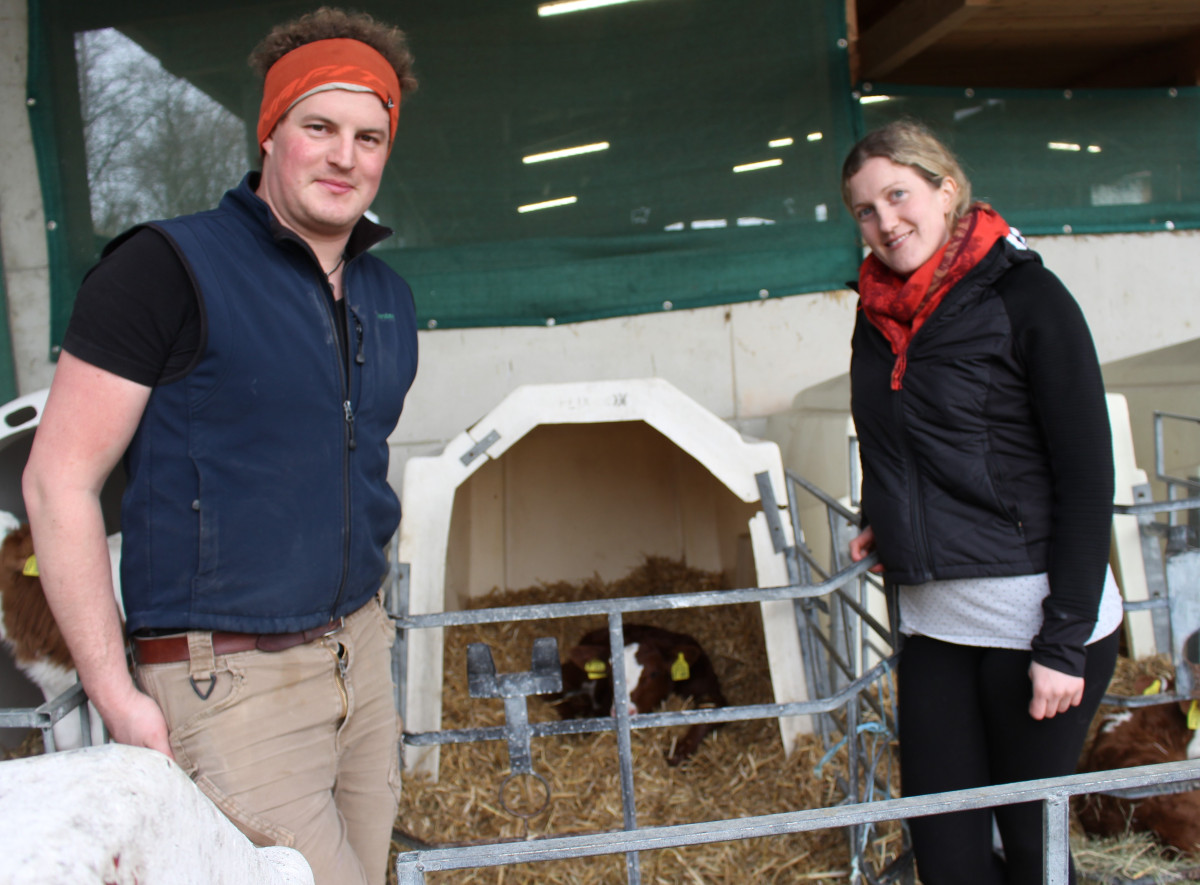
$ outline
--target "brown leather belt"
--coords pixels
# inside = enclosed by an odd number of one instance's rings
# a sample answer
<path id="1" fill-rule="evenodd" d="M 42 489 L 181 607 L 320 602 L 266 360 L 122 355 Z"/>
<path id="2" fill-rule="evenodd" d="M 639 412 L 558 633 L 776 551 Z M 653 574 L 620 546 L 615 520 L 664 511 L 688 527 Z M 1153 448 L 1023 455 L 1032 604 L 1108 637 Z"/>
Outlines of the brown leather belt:
<path id="1" fill-rule="evenodd" d="M 223 632 L 211 633 L 214 656 L 218 656 L 253 650 L 268 652 L 279 652 L 335 633 L 343 627 L 343 619 L 339 618 L 324 625 L 297 632 L 274 634 L 262 634 Z M 187 633 L 158 637 L 133 637 L 132 642 L 135 660 L 140 664 L 157 664 L 187 661 L 190 657 Z"/>

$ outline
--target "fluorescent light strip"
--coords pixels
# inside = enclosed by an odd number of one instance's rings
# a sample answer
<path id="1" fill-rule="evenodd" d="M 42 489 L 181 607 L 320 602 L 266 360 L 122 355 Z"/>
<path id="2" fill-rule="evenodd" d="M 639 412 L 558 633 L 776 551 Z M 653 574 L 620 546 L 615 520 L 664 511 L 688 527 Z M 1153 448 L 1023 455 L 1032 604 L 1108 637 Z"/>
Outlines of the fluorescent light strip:
<path id="1" fill-rule="evenodd" d="M 516 210 L 520 213 L 524 213 L 573 204 L 577 202 L 577 196 L 570 196 L 546 201 L 519 206 Z"/>
<path id="2" fill-rule="evenodd" d="M 872 104 L 886 102 L 892 100 L 892 97 L 887 95 L 873 95 L 871 96 L 864 96 L 859 99 L 860 104 L 866 105 L 867 104 Z"/>
<path id="3" fill-rule="evenodd" d="M 807 142 L 816 142 L 822 140 L 823 136 L 823 133 L 819 131 L 810 133 L 806 137 Z"/>
<path id="4" fill-rule="evenodd" d="M 558 0 L 558 2 L 543 3 L 538 6 L 538 16 L 544 17 L 569 13 L 631 2 L 635 0 Z"/>
<path id="5" fill-rule="evenodd" d="M 611 146 L 608 141 L 595 143 L 557 150 L 529 155 L 522 158 L 523 164 L 532 164 L 606 150 Z"/>
<path id="6" fill-rule="evenodd" d="M 790 137 L 786 137 L 782 138 L 774 139 L 768 142 L 768 146 L 771 148 L 777 148 L 790 146 L 794 144 L 794 139 Z"/>
<path id="7" fill-rule="evenodd" d="M 1081 150 L 1080 144 L 1061 142 L 1048 142 L 1048 148 L 1053 150 L 1077 152 Z"/>
<path id="8" fill-rule="evenodd" d="M 782 165 L 782 159 L 777 158 L 733 166 L 733 172 L 738 173 L 763 169 Z"/>
<path id="9" fill-rule="evenodd" d="M 1087 145 L 1087 152 L 1093 154 L 1102 152 L 1102 148 L 1098 145 Z"/>

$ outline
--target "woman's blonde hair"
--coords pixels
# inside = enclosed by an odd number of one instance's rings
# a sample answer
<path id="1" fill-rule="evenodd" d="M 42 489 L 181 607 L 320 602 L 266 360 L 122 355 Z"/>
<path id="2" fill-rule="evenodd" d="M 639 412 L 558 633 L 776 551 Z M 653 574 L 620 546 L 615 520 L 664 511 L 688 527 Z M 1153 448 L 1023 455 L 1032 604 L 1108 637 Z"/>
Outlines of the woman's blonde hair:
<path id="1" fill-rule="evenodd" d="M 957 195 L 948 220 L 951 227 L 965 214 L 971 203 L 971 185 L 955 155 L 925 126 L 912 120 L 902 118 L 870 133 L 855 145 L 844 162 L 841 179 L 843 201 L 850 207 L 849 181 L 870 158 L 881 157 L 899 165 L 911 167 L 934 188 L 939 188 L 947 177 L 957 183 Z"/>

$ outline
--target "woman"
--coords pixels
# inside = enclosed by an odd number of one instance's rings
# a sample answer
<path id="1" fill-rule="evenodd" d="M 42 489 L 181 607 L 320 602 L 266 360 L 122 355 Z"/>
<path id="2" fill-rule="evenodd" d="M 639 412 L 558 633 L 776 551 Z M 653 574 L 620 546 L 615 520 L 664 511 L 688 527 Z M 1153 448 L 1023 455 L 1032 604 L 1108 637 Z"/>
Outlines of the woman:
<path id="1" fill-rule="evenodd" d="M 843 195 L 870 250 L 859 273 L 860 309 L 853 337 L 852 406 L 863 462 L 863 530 L 850 546 L 853 560 L 878 552 L 885 579 L 899 588 L 903 648 L 898 671 L 901 768 L 905 796 L 1070 774 L 1115 664 L 1122 607 L 1107 567 L 1113 486 L 1111 438 L 1099 364 L 1082 312 L 1066 289 L 993 209 L 970 198 L 970 184 L 950 151 L 921 125 L 901 120 L 867 136 L 852 150 L 843 167 Z M 992 810 L 968 811 L 910 820 L 919 876 L 924 884 L 1042 882 L 1042 814 L 1040 802 L 994 809 L 1004 852 L 993 851 Z"/>

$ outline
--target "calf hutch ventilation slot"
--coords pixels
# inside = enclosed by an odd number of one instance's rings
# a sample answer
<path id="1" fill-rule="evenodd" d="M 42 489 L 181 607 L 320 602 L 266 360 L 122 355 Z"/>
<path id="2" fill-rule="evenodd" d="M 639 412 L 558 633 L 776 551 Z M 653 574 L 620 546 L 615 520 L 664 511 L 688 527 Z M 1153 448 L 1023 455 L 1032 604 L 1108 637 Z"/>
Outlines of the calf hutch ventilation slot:
<path id="1" fill-rule="evenodd" d="M 414 457 L 405 466 L 398 555 L 407 615 L 457 611 L 470 599 L 496 589 L 519 589 L 541 582 L 620 577 L 650 554 L 682 559 L 690 566 L 723 573 L 730 587 L 778 587 L 790 583 L 785 552 L 792 544 L 781 456 L 775 443 L 750 440 L 664 380 L 648 379 L 519 387 L 475 425 L 452 440 L 438 457 Z M 440 729 L 443 679 L 443 637 L 440 627 L 403 631 L 400 703 L 407 732 L 416 733 Z M 762 602 L 764 636 L 777 703 L 808 699 L 797 624 L 791 600 Z M 405 747 L 406 768 L 438 775 L 437 747 Z M 789 751 L 797 734 L 812 731 L 808 715 L 780 718 L 781 738 Z"/>

